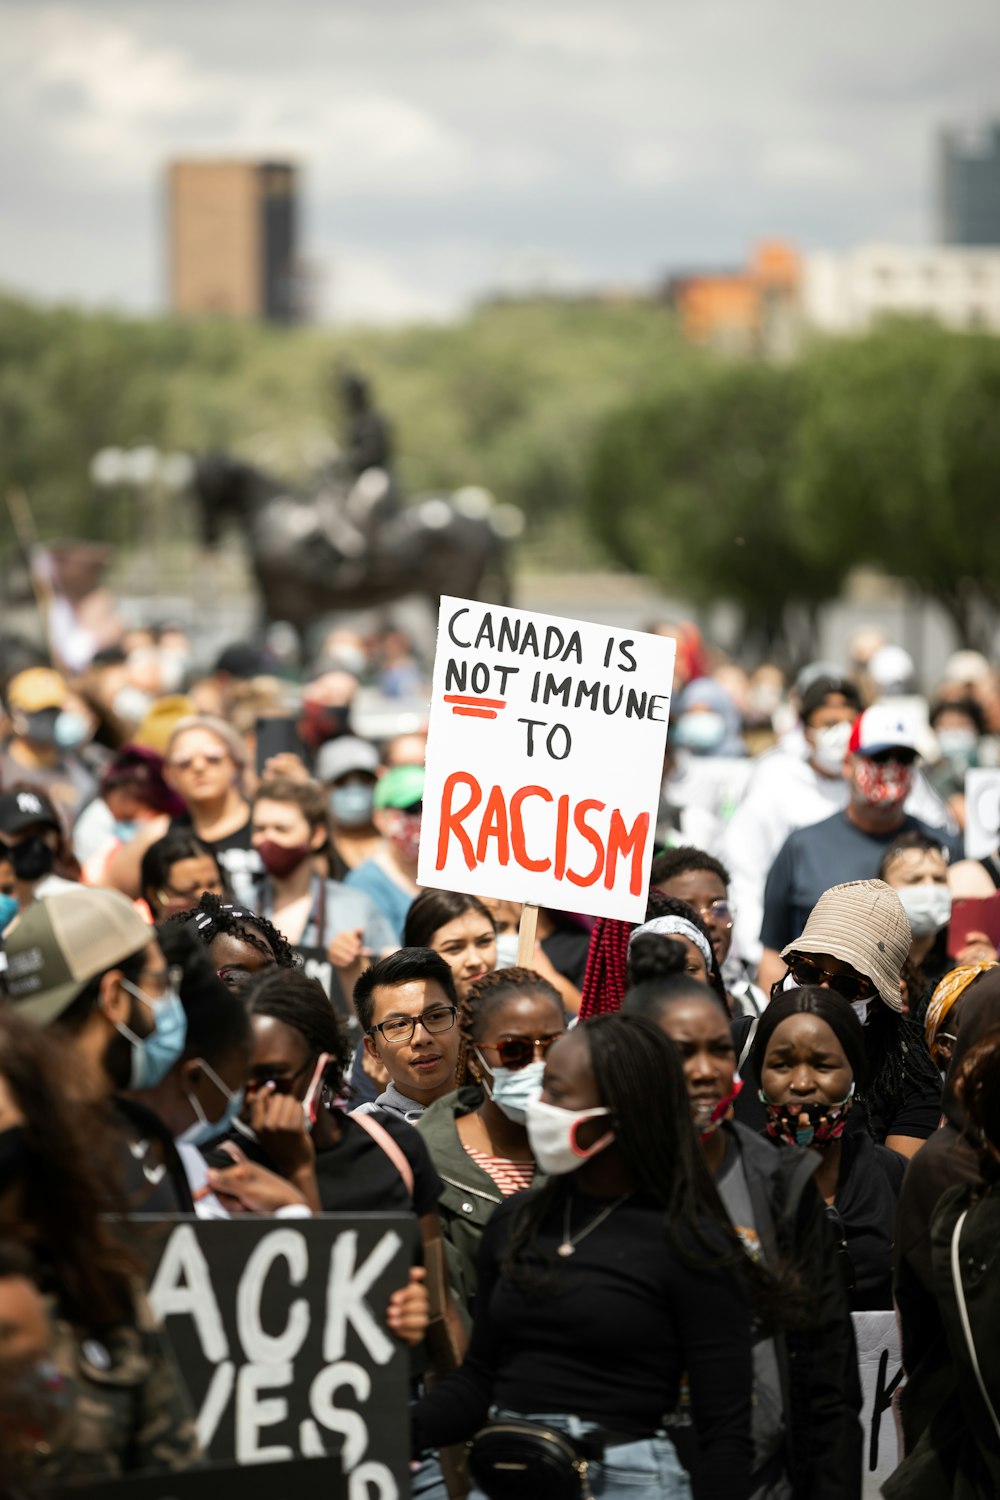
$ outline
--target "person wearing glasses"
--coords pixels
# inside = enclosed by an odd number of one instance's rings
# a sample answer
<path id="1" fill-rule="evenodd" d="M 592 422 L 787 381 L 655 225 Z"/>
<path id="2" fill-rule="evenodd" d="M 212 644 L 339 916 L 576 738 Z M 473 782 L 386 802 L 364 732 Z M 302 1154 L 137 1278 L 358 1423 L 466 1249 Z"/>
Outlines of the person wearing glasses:
<path id="1" fill-rule="evenodd" d="M 805 986 L 782 993 L 770 1003 L 757 1029 L 751 1054 L 767 1116 L 766 1134 L 780 1146 L 806 1146 L 821 1157 L 814 1179 L 837 1236 L 852 1311 L 892 1309 L 892 1244 L 896 1207 L 906 1165 L 904 1156 L 875 1143 L 867 1132 L 847 1129 L 851 1116 L 865 1109 L 869 1064 L 865 1033 L 851 1004 L 834 989 Z"/>
<path id="2" fill-rule="evenodd" d="M 154 921 L 160 921 L 196 906 L 204 892 L 208 892 L 223 900 L 227 895 L 225 882 L 214 855 L 190 830 L 178 829 L 155 841 L 144 853 L 141 866 L 141 890 Z"/>
<path id="3" fill-rule="evenodd" d="M 760 938 L 763 948 L 757 981 L 766 994 L 783 973 L 782 952 L 803 928 L 809 913 L 824 892 L 834 885 L 876 877 L 885 850 L 905 832 L 918 832 L 946 849 L 952 858 L 958 853 L 955 838 L 906 813 L 903 806 L 913 786 L 918 752 L 911 725 L 888 702 L 867 709 L 854 721 L 843 769 L 849 792 L 847 806 L 822 821 L 792 832 L 779 850 L 767 876 Z"/>
<path id="4" fill-rule="evenodd" d="M 463 1048 L 458 1068 L 461 1088 L 432 1103 L 417 1122 L 443 1184 L 439 1208 L 448 1255 L 451 1284 L 458 1303 L 471 1316 L 475 1306 L 476 1268 L 483 1231 L 495 1207 L 510 1195 L 534 1186 L 536 1167 L 525 1124 L 528 1100 L 540 1097 L 545 1058 L 550 1045 L 566 1032 L 562 998 L 552 984 L 530 969 L 510 967 L 483 976 L 461 998 L 459 1024 Z"/>
<path id="5" fill-rule="evenodd" d="M 699 849 L 681 845 L 656 855 L 651 866 L 651 885 L 669 897 L 686 902 L 699 914 L 709 933 L 717 964 L 724 976 L 728 1009 L 731 1017 L 760 1016 L 768 998 L 752 983 L 749 970 L 740 960 L 731 960 L 734 919 L 735 914 L 729 899 L 730 874 L 719 860 Z"/>
<path id="6" fill-rule="evenodd" d="M 754 1457 L 751 1493 L 755 1500 L 842 1500 L 860 1493 L 861 1463 L 860 1396 L 844 1271 L 814 1182 L 822 1161 L 793 1142 L 780 1152 L 733 1116 L 733 1103 L 741 1089 L 728 1016 L 714 992 L 685 972 L 683 949 L 673 939 L 637 939 L 631 958 L 633 981 L 622 1006 L 622 1015 L 642 1015 L 660 1028 L 678 1050 L 687 1088 L 692 1121 L 706 1165 L 747 1254 L 796 1287 L 803 1305 L 797 1310 L 795 1333 L 757 1339 L 754 1348 Z"/>
<path id="7" fill-rule="evenodd" d="M 359 1105 L 354 1112 L 393 1115 L 413 1125 L 427 1107 L 455 1088 L 461 1037 L 457 1024 L 458 996 L 452 971 L 443 957 L 427 948 L 401 948 L 366 968 L 354 988 L 354 1006 L 368 1056 L 385 1068 L 390 1082 L 376 1099 Z"/>
<path id="8" fill-rule="evenodd" d="M 810 914 L 802 934 L 787 945 L 781 956 L 788 966 L 785 976 L 772 987 L 772 1002 L 782 988 L 819 986 L 836 992 L 852 1006 L 863 1030 L 867 1077 L 849 1121 L 849 1129 L 867 1129 L 874 1140 L 907 1157 L 912 1156 L 937 1129 L 941 1111 L 941 1080 L 920 1027 L 903 1014 L 899 977 L 911 946 L 911 927 L 897 893 L 880 879 L 845 883 L 825 891 Z"/>
<path id="9" fill-rule="evenodd" d="M 185 802 L 186 814 L 170 823 L 170 831 L 180 827 L 189 829 L 214 855 L 231 885 L 235 877 L 258 878 L 262 872 L 261 860 L 251 841 L 251 808 L 242 788 L 247 754 L 239 734 L 224 720 L 207 715 L 192 715 L 179 720 L 166 747 L 164 774 L 168 785 Z"/>

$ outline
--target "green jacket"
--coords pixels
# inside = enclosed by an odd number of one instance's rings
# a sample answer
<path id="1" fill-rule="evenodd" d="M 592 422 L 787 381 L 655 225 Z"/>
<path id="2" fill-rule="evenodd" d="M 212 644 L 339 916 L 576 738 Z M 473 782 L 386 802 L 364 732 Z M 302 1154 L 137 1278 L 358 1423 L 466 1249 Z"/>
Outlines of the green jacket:
<path id="1" fill-rule="evenodd" d="M 472 1160 L 459 1139 L 456 1124 L 457 1117 L 476 1111 L 484 1098 L 479 1086 L 465 1087 L 438 1100 L 423 1112 L 416 1127 L 423 1136 L 435 1168 L 444 1185 L 438 1206 L 447 1255 L 449 1279 L 454 1297 L 466 1317 L 471 1320 L 477 1284 L 477 1261 L 483 1229 L 503 1196 L 491 1177 Z"/>

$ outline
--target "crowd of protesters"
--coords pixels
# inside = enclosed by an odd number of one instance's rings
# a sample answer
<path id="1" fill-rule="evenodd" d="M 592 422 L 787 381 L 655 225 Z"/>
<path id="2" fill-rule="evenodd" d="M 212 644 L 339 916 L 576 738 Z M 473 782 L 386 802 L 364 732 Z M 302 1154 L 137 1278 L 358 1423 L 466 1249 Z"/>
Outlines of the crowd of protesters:
<path id="1" fill-rule="evenodd" d="M 44 660 L 7 661 L 0 693 L 0 1493 L 31 1495 L 48 1482 L 203 1464 L 186 1384 L 146 1300 L 142 1218 L 388 1212 L 414 1215 L 419 1251 L 384 1313 L 388 1330 L 410 1350 L 413 1496 L 656 1496 L 682 1500 L 860 1500 L 865 1464 L 854 1315 L 897 1312 L 905 1377 L 897 1397 L 900 1454 L 886 1496 L 972 1500 L 1000 1493 L 1000 1320 L 992 1297 L 1000 1143 L 1000 853 L 963 859 L 965 772 L 1000 762 L 1000 673 L 976 653 L 958 652 L 928 698 L 903 650 L 866 637 L 843 663 L 816 662 L 787 683 L 773 665 L 751 675 L 713 655 L 691 627 L 658 626 L 678 641 L 677 670 L 645 919 L 641 924 L 541 910 L 533 950 L 519 953 L 516 903 L 417 887 L 424 779 L 425 668 L 401 633 L 332 632 L 302 682 L 250 646 L 232 646 L 204 673 L 183 630 L 136 631 L 73 676 Z M 371 719 L 371 692 L 399 711 Z"/>

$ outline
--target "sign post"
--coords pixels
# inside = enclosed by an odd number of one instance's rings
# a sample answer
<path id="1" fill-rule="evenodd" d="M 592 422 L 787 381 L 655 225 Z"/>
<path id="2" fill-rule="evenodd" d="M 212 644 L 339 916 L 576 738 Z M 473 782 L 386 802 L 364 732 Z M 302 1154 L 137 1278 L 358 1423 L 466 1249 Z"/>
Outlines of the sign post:
<path id="1" fill-rule="evenodd" d="M 428 740 L 418 876 L 421 885 L 526 903 L 519 937 L 518 962 L 534 952 L 532 907 L 543 906 L 641 922 L 644 918 L 663 765 L 675 649 L 673 639 L 445 596 L 441 601 Z"/>

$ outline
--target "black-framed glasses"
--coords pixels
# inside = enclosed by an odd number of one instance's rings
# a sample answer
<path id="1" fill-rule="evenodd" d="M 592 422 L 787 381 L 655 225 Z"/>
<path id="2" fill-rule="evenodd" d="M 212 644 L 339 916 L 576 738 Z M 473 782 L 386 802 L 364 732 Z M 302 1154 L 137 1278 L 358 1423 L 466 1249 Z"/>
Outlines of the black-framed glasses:
<path id="1" fill-rule="evenodd" d="M 883 765 L 895 763 L 905 767 L 910 767 L 914 765 L 917 758 L 917 751 L 903 747 L 891 747 L 872 753 L 861 752 L 866 758 L 876 764 Z"/>
<path id="2" fill-rule="evenodd" d="M 401 1045 L 411 1040 L 415 1033 L 416 1028 L 419 1024 L 430 1034 L 438 1034 L 446 1032 L 454 1027 L 457 1014 L 457 1007 L 453 1005 L 435 1007 L 415 1017 L 392 1017 L 372 1027 L 370 1032 L 378 1032 L 386 1043 L 393 1045 Z"/>
<path id="3" fill-rule="evenodd" d="M 520 1037 L 503 1038 L 493 1044 L 481 1042 L 476 1044 L 477 1050 L 496 1052 L 500 1065 L 512 1071 L 522 1069 L 534 1061 L 537 1053 L 543 1060 L 551 1045 L 565 1033 L 559 1032 L 542 1038 L 532 1039 Z"/>
<path id="4" fill-rule="evenodd" d="M 851 1003 L 871 996 L 874 991 L 872 981 L 866 976 L 861 976 L 854 973 L 835 973 L 827 970 L 813 960 L 793 953 L 788 960 L 789 971 L 798 984 L 804 986 L 813 985 L 820 986 L 825 985 Z"/>

